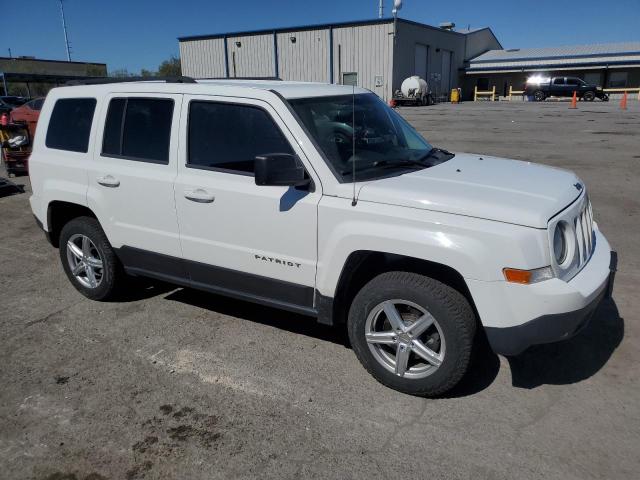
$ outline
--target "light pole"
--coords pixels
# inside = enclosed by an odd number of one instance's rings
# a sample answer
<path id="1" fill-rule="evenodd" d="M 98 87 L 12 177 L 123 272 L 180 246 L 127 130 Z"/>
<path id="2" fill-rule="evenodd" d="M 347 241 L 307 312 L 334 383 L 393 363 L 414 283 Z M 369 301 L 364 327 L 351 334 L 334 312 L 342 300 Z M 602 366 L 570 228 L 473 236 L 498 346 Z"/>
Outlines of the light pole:
<path id="1" fill-rule="evenodd" d="M 66 52 L 67 54 L 67 61 L 71 62 L 70 48 L 68 38 L 66 23 L 63 4 L 63 0 L 59 0 L 61 13 L 62 24 L 64 35 Z"/>

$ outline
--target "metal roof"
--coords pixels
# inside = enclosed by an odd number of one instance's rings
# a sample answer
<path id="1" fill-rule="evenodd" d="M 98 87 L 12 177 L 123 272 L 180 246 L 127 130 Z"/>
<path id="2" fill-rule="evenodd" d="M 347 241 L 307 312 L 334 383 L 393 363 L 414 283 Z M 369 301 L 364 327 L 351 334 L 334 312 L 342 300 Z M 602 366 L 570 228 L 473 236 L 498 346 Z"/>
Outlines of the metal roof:
<path id="1" fill-rule="evenodd" d="M 230 37 L 255 35 L 266 34 L 291 32 L 307 30 L 316 30 L 334 28 L 343 28 L 353 26 L 360 26 L 385 24 L 394 22 L 393 18 L 383 18 L 381 19 L 376 19 L 356 21 L 305 25 L 288 27 L 241 31 L 223 33 L 200 35 L 178 37 L 179 42 Z M 396 20 L 400 23 L 410 24 L 447 33 L 458 35 L 465 35 L 487 29 L 489 27 L 480 28 L 469 31 L 461 31 L 449 30 L 405 19 L 399 18 Z"/>
<path id="2" fill-rule="evenodd" d="M 598 66 L 631 65 L 640 64 L 640 42 L 624 42 L 618 43 L 537 48 L 497 50 L 491 50 L 469 61 L 470 65 L 467 71 L 493 70 L 500 69 L 554 68 L 588 66 Z"/>

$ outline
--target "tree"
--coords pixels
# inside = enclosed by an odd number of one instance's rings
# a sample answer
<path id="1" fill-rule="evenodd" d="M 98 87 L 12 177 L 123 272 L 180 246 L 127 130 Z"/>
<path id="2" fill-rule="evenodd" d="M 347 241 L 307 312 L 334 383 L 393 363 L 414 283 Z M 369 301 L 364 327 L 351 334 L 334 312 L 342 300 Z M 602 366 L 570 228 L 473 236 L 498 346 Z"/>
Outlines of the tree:
<path id="1" fill-rule="evenodd" d="M 171 55 L 169 59 L 162 62 L 158 69 L 158 76 L 180 76 L 182 75 L 180 58 L 176 57 L 175 55 Z"/>
<path id="2" fill-rule="evenodd" d="M 125 68 L 120 68 L 122 69 L 117 69 L 110 72 L 110 77 L 122 78 L 131 77 L 135 75 L 131 73 Z"/>

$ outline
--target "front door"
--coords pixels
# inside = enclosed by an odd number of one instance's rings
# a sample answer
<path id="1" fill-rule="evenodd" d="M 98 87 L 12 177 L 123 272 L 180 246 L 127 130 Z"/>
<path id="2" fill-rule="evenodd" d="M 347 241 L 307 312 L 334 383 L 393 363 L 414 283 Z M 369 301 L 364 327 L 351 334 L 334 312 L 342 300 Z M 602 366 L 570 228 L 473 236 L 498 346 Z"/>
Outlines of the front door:
<path id="1" fill-rule="evenodd" d="M 313 307 L 317 254 L 317 208 L 321 195 L 320 184 L 291 133 L 272 107 L 260 100 L 196 95 L 184 97 L 180 137 L 186 139 L 186 145 L 181 146 L 175 194 L 184 260 L 194 286 L 303 311 Z M 314 181 L 315 189 L 299 190 L 292 187 L 256 186 L 254 178 L 254 158 L 268 153 L 293 153 L 300 157 Z"/>

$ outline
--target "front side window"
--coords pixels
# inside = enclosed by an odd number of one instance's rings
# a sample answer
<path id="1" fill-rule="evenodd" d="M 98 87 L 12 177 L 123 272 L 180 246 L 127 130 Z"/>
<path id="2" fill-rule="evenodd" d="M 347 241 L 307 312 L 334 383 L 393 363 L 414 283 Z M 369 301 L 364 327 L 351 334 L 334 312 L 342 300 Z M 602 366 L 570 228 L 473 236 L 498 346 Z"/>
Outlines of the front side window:
<path id="1" fill-rule="evenodd" d="M 149 98 L 115 98 L 110 101 L 106 119 L 103 140 L 102 155 L 156 163 L 168 164 L 171 131 L 174 103 L 172 99 Z"/>
<path id="2" fill-rule="evenodd" d="M 48 148 L 84 153 L 88 152 L 88 147 L 91 127 L 96 104 L 96 99 L 92 98 L 70 98 L 56 100 L 49 122 L 45 143 Z"/>
<path id="3" fill-rule="evenodd" d="M 584 83 L 581 79 L 575 78 L 567 78 L 567 85 L 570 85 L 575 86 L 584 84 Z"/>
<path id="4" fill-rule="evenodd" d="M 434 148 L 425 140 L 398 114 L 387 106 L 373 93 L 364 94 L 306 98 L 289 100 L 289 102 L 320 149 L 340 182 L 352 181 L 354 168 L 356 173 L 356 179 L 372 179 L 401 174 L 411 170 L 428 168 L 448 160 L 454 156 L 448 152 Z"/>
<path id="5" fill-rule="evenodd" d="M 203 101 L 194 101 L 190 103 L 188 125 L 188 153 L 187 166 L 196 168 L 213 169 L 249 175 L 253 175 L 256 156 L 278 153 L 294 154 L 292 148 L 280 130 L 266 111 L 254 106 Z"/>
<path id="6" fill-rule="evenodd" d="M 565 84 L 564 77 L 554 78 L 553 83 L 555 85 L 563 85 Z"/>

